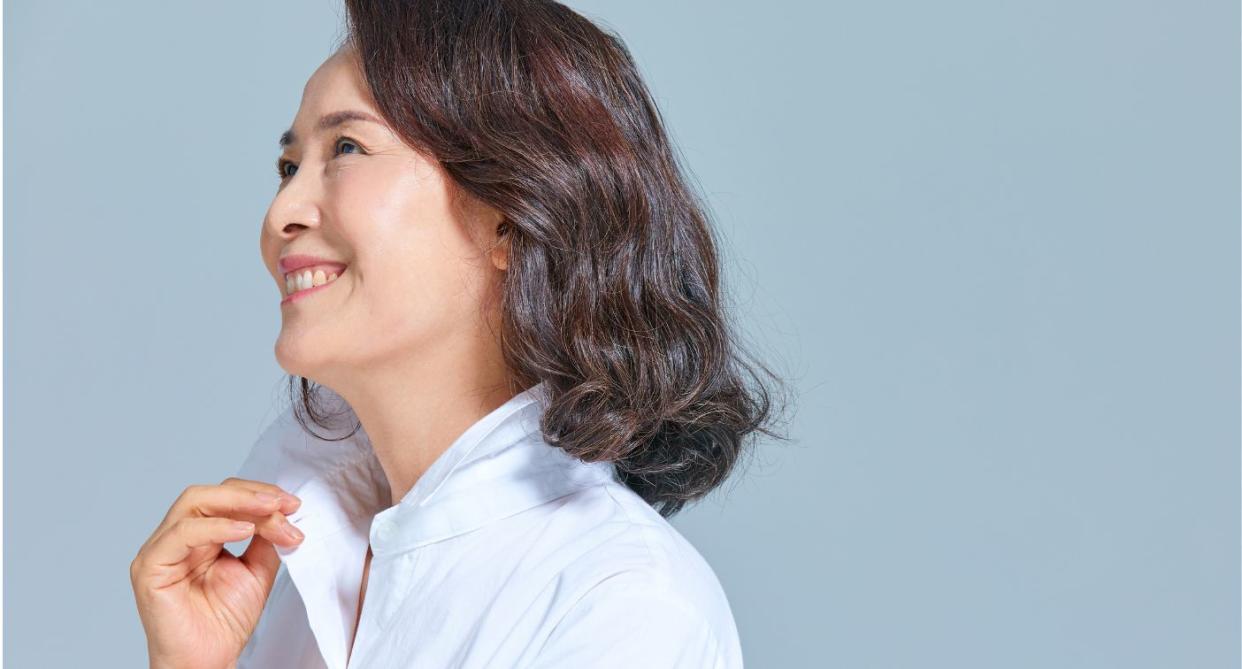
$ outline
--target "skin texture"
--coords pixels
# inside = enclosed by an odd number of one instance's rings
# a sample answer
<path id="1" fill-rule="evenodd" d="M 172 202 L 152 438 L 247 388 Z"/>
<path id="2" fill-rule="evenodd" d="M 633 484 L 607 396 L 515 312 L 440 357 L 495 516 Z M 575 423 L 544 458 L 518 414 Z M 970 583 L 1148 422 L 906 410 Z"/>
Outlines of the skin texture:
<path id="1" fill-rule="evenodd" d="M 271 305 L 281 310 L 282 326 L 273 350 L 282 369 L 332 389 L 352 406 L 373 444 L 396 503 L 465 429 L 511 397 L 499 342 L 499 290 L 507 265 L 507 238 L 497 229 L 503 218 L 497 211 L 456 191 L 436 161 L 403 143 L 385 122 L 352 121 L 323 131 L 316 127 L 322 116 L 347 109 L 382 118 L 367 89 L 355 54 L 347 46 L 327 59 L 309 78 L 291 128 L 296 142 L 282 150 L 283 173 L 260 232 L 260 254 L 277 290 Z M 187 487 L 131 563 L 131 582 L 148 641 L 151 667 L 232 667 L 256 627 L 280 564 L 272 542 L 293 546 L 301 540 L 285 533 L 281 523 L 301 502 L 293 497 L 258 503 L 253 491 L 283 492 L 270 483 L 231 478 L 219 484 Z M 280 257 L 293 253 L 313 255 L 349 265 L 332 284 L 284 305 L 285 279 L 277 264 Z M 222 544 L 254 536 L 242 556 L 233 556 Z M 368 551 L 359 598 L 359 614 L 371 562 Z M 256 522 L 251 530 L 230 529 L 233 519 Z"/>

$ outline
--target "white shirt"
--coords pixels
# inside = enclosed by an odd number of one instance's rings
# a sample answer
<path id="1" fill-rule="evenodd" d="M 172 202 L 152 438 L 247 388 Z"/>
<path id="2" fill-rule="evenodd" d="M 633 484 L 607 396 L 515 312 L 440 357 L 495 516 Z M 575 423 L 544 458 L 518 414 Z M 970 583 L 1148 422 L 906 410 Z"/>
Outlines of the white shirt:
<path id="1" fill-rule="evenodd" d="M 288 408 L 264 430 L 236 476 L 274 483 L 303 501 L 288 520 L 304 532 L 304 542 L 291 548 L 276 546 L 282 563 L 257 628 L 239 658 L 238 669 L 326 669 L 467 668 L 578 669 L 587 667 L 737 669 L 743 666 L 739 639 L 727 598 L 713 570 L 692 545 L 639 496 L 619 481 L 611 462 L 586 463 L 543 441 L 538 422 L 546 402 L 546 383 L 521 392 L 471 426 L 440 455 L 398 504 L 387 507 L 390 488 L 363 429 L 344 441 L 321 440 L 301 429 Z M 361 618 L 350 650 L 368 541 L 373 553 Z M 314 428 L 334 438 L 347 433 Z"/>

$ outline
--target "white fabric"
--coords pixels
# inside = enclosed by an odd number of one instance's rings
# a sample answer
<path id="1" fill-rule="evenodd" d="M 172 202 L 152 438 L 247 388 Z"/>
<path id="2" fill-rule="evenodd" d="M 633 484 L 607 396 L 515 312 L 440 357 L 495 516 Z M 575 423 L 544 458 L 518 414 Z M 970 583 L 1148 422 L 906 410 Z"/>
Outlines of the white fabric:
<path id="1" fill-rule="evenodd" d="M 617 479 L 612 463 L 585 463 L 544 442 L 538 424 L 546 399 L 545 383 L 518 394 L 471 426 L 433 464 L 400 502 L 385 509 L 390 489 L 364 430 L 343 441 L 322 440 L 301 429 L 289 408 L 266 428 L 236 475 L 275 484 L 303 499 L 301 507 L 288 518 L 306 534 L 303 542 L 294 548 L 276 547 L 282 563 L 259 624 L 239 659 L 238 669 L 323 669 L 470 668 L 579 669 L 587 667 L 738 669 L 743 666 L 739 639 L 727 598 L 708 562 L 665 519 Z M 352 653 L 350 646 L 368 540 L 373 553 L 365 600 Z"/>

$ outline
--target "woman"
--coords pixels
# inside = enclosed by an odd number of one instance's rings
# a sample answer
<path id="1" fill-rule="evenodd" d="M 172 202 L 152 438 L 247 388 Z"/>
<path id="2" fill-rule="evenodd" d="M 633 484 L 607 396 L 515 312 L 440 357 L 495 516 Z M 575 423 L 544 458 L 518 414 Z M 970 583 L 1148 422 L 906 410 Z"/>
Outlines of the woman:
<path id="1" fill-rule="evenodd" d="M 348 38 L 310 77 L 292 126 L 280 139 L 279 185 L 260 232 L 261 257 L 281 292 L 282 327 L 274 351 L 296 394 L 292 406 L 265 430 L 235 478 L 185 489 L 132 563 L 131 574 L 153 667 L 741 667 L 741 648 L 728 601 L 710 566 L 666 519 L 721 484 L 739 461 L 746 435 L 769 430 L 770 393 L 740 354 L 721 307 L 716 246 L 707 217 L 680 172 L 657 111 L 623 42 L 560 4 L 544 0 L 348 2 Z M 250 538 L 240 557 L 222 546 Z"/>

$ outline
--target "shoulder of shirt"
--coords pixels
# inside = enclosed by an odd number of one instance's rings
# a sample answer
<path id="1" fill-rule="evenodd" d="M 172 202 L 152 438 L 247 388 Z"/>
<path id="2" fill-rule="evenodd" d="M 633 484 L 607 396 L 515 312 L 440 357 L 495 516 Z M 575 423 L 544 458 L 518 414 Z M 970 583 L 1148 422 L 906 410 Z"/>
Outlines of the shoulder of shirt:
<path id="1" fill-rule="evenodd" d="M 574 602 L 595 597 L 622 596 L 629 603 L 640 604 L 645 601 L 652 606 L 674 606 L 705 623 L 719 645 L 737 646 L 737 632 L 727 597 L 713 569 L 695 547 L 663 517 L 633 490 L 615 480 L 578 491 L 558 501 L 550 522 L 557 522 L 556 516 L 564 515 L 581 528 L 574 542 L 575 558 L 566 565 L 561 577 L 561 586 Z"/>
<path id="2" fill-rule="evenodd" d="M 557 500 L 549 515 L 549 523 L 568 523 L 577 526 L 578 532 L 574 542 L 584 550 L 579 563 L 599 564 L 601 571 L 619 570 L 640 571 L 671 586 L 691 575 L 707 573 L 715 578 L 714 572 L 696 548 L 637 494 L 619 482 L 611 481 L 581 489 Z"/>

